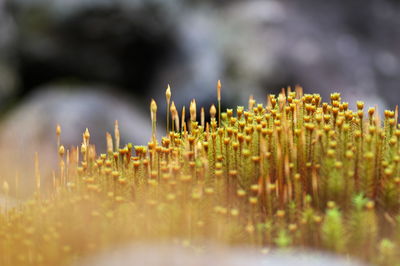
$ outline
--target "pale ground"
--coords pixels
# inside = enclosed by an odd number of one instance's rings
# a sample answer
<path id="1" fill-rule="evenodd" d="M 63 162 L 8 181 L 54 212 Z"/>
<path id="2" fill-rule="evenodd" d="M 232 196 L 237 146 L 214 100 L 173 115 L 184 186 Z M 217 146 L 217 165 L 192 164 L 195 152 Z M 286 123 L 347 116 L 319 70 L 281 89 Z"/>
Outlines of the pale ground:
<path id="1" fill-rule="evenodd" d="M 266 255 L 246 248 L 229 248 L 212 245 L 207 245 L 205 249 L 201 251 L 188 247 L 183 247 L 175 245 L 143 244 L 123 247 L 84 260 L 75 266 L 115 266 L 130 265 L 153 266 L 246 266 L 290 266 L 294 265 L 299 266 L 360 266 L 365 264 L 338 256 L 318 252 L 290 251 L 268 251 Z"/>

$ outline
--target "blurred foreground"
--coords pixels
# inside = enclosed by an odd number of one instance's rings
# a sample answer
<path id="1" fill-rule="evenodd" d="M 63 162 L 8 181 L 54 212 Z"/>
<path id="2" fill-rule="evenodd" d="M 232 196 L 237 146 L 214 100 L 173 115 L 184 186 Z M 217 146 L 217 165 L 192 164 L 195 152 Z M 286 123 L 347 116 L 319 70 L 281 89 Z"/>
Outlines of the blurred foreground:
<path id="1" fill-rule="evenodd" d="M 198 249 L 176 245 L 162 245 L 155 243 L 150 244 L 133 245 L 109 251 L 104 254 L 97 255 L 93 258 L 86 259 L 76 264 L 76 266 L 112 266 L 135 265 L 139 263 L 143 266 L 245 266 L 314 266 L 365 266 L 367 265 L 350 259 L 321 252 L 300 251 L 290 250 L 283 251 L 271 250 L 265 250 L 266 254 L 244 247 L 230 248 L 209 244 L 204 248 Z"/>

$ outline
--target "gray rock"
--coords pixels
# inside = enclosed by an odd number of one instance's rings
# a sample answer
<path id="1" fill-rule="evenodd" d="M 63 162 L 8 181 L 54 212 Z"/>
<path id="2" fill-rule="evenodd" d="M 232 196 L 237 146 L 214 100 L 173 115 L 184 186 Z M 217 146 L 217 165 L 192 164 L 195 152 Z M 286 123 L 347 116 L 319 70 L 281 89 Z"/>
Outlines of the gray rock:
<path id="1" fill-rule="evenodd" d="M 15 92 L 17 86 L 18 80 L 14 62 L 15 58 L 15 52 L 14 48 L 16 43 L 17 35 L 15 24 L 11 16 L 6 9 L 6 1 L 0 1 L 0 109 Z"/>
<path id="2" fill-rule="evenodd" d="M 215 97 L 215 83 L 218 78 L 223 80 L 223 97 L 225 103 L 245 103 L 249 94 L 254 94 L 258 100 L 264 101 L 266 92 L 278 92 L 282 86 L 302 84 L 308 92 L 321 92 L 326 97 L 333 91 L 341 91 L 347 100 L 364 99 L 368 106 L 377 104 L 384 106 L 383 98 L 392 108 L 396 103 L 400 69 L 399 38 L 397 32 L 400 21 L 400 6 L 392 1 L 336 1 L 328 4 L 307 0 L 301 4 L 291 1 L 261 0 L 245 1 L 199 1 L 121 0 L 117 1 L 103 0 L 72 1 L 68 0 L 11 0 L 13 11 L 21 36 L 18 48 L 23 86 L 30 88 L 51 80 L 71 77 L 83 81 L 87 80 L 110 84 L 115 84 L 139 95 L 163 99 L 166 84 L 171 83 L 178 106 L 186 104 L 195 96 L 199 106 L 207 106 Z"/>
<path id="3" fill-rule="evenodd" d="M 350 4 L 344 1 L 336 1 L 328 4 L 315 1 L 307 1 L 300 3 L 289 1 L 237 1 L 225 7 L 221 15 L 221 24 L 226 26 L 225 32 L 233 32 L 222 37 L 225 57 L 223 61 L 228 62 L 226 75 L 232 86 L 237 85 L 248 88 L 272 88 L 279 89 L 288 85 L 301 84 L 309 92 L 320 92 L 327 98 L 332 91 L 340 91 L 346 100 L 363 99 L 370 105 L 385 106 L 381 98 L 386 100 L 393 108 L 397 98 L 392 96 L 399 91 L 395 84 L 400 82 L 400 53 L 399 49 L 400 41 L 396 33 L 399 23 L 400 6 L 386 1 L 355 1 Z M 263 93 L 253 89 L 258 98 L 265 99 Z M 397 43 L 397 47 L 393 43 Z"/>
<path id="4" fill-rule="evenodd" d="M 141 112 L 137 107 L 137 102 L 111 90 L 107 91 L 97 87 L 75 88 L 57 88 L 53 86 L 39 90 L 28 98 L 16 109 L 11 112 L 0 125 L 0 145 L 2 149 L 0 153 L 0 169 L 4 169 L 1 176 L 13 179 L 17 170 L 19 172 L 21 189 L 26 193 L 32 192 L 34 177 L 34 153 L 38 151 L 43 184 L 50 180 L 51 171 L 57 168 L 57 144 L 55 132 L 56 125 L 60 124 L 62 128 L 61 141 L 66 148 L 82 144 L 82 134 L 87 127 L 91 132 L 91 143 L 95 144 L 98 153 L 106 151 L 106 141 L 105 136 L 106 132 L 114 133 L 114 121 L 118 119 L 121 138 L 121 145 L 131 142 L 135 145 L 146 145 L 151 137 L 151 127 L 150 114 Z M 159 125 L 161 133 L 162 125 Z"/>
<path id="5" fill-rule="evenodd" d="M 11 0 L 10 2 L 19 32 L 19 41 L 16 49 L 19 65 L 18 70 L 22 80 L 21 88 L 26 91 L 59 80 L 73 80 L 78 83 L 95 82 L 124 88 L 126 92 L 149 97 L 151 90 L 160 70 L 168 67 L 171 58 L 178 53 L 177 32 L 175 28 L 177 20 L 176 14 L 180 7 L 177 1 L 140 0 L 128 1 L 89 0 L 83 1 L 58 0 L 54 1 L 42 0 Z M 162 88 L 166 86 L 165 80 Z"/>

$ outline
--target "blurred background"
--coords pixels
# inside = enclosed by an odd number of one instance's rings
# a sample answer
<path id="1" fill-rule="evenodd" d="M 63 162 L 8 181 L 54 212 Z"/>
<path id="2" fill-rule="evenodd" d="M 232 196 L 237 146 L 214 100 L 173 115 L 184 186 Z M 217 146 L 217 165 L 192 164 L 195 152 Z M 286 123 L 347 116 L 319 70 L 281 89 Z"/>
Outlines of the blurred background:
<path id="1" fill-rule="evenodd" d="M 282 87 L 302 85 L 308 93 L 320 92 L 326 99 L 332 91 L 340 91 L 346 101 L 364 100 L 367 106 L 379 105 L 379 109 L 394 108 L 400 99 L 400 2 L 396 0 L 342 0 L 330 1 L 250 0 L 246 1 L 222 0 L 0 0 L 0 146 L 1 150 L 0 167 L 13 175 L 16 170 L 11 166 L 18 162 L 19 175 L 31 176 L 34 151 L 39 151 L 41 167 L 45 168 L 53 162 L 56 149 L 55 127 L 58 122 L 62 127 L 62 142 L 67 146 L 80 144 L 82 133 L 87 126 L 90 130 L 93 142 L 104 152 L 106 131 L 112 132 L 115 118 L 119 120 L 123 143 L 146 144 L 151 130 L 149 107 L 151 98 L 157 99 L 160 121 L 165 113 L 165 88 L 169 82 L 172 89 L 172 97 L 179 110 L 193 98 L 207 110 L 211 104 L 216 102 L 216 81 L 220 78 L 223 84 L 222 97 L 224 106 L 246 105 L 250 93 L 259 101 L 264 102 L 267 94 L 279 92 Z M 159 129 L 162 133 L 164 123 L 159 123 Z M 50 171 L 42 169 L 44 175 Z"/>

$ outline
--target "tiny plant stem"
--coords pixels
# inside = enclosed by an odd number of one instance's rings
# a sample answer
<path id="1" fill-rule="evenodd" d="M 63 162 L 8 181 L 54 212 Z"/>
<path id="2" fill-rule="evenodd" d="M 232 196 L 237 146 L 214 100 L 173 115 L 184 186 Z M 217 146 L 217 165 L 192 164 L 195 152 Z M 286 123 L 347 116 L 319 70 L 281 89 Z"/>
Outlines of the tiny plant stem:
<path id="1" fill-rule="evenodd" d="M 217 92 L 218 108 L 218 124 L 220 128 L 221 126 L 221 88 L 222 86 L 220 80 L 218 80 L 217 87 Z"/>
<path id="2" fill-rule="evenodd" d="M 167 109 L 166 118 L 167 122 L 166 127 L 166 134 L 168 137 L 169 131 L 169 122 L 170 104 L 171 94 L 170 85 L 168 84 L 166 91 L 166 97 Z"/>

